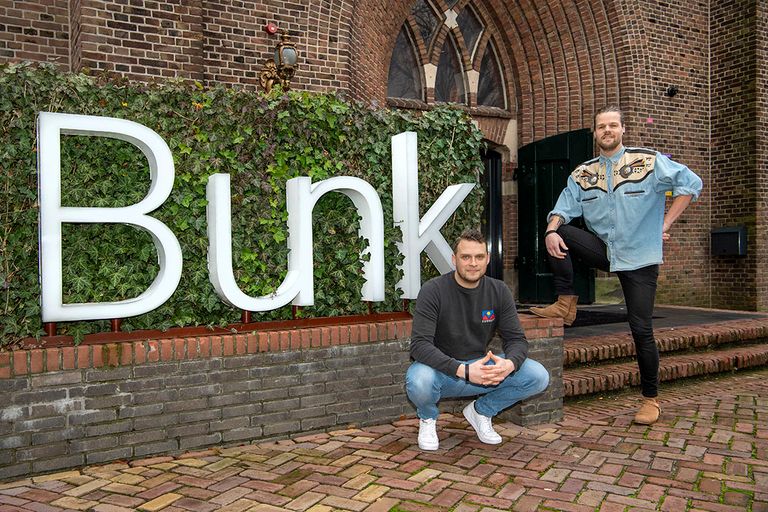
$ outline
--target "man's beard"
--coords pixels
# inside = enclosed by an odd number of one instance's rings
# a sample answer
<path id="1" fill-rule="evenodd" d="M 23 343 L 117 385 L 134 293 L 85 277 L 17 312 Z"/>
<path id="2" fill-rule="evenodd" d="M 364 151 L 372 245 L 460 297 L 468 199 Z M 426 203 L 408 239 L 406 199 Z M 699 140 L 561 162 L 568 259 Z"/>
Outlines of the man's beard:
<path id="1" fill-rule="evenodd" d="M 469 283 L 474 283 L 479 282 L 479 280 L 483 277 L 484 273 L 480 271 L 479 270 L 476 274 L 476 278 L 475 276 L 468 275 L 467 271 L 463 271 L 459 270 L 458 273 L 460 278 Z"/>
<path id="2" fill-rule="evenodd" d="M 599 148 L 605 152 L 609 152 L 614 150 L 619 147 L 621 143 L 621 139 L 617 137 L 614 137 L 611 142 L 605 142 L 600 138 L 597 143 Z"/>

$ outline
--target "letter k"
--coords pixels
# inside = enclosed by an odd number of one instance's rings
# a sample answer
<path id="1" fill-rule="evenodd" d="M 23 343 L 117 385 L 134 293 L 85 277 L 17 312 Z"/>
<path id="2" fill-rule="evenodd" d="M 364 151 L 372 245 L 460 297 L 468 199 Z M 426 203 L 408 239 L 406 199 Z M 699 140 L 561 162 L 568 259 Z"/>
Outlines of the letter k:
<path id="1" fill-rule="evenodd" d="M 441 274 L 451 271 L 453 267 L 451 260 L 452 248 L 439 231 L 475 186 L 469 183 L 448 186 L 420 221 L 419 213 L 417 137 L 416 132 L 405 132 L 391 137 L 392 155 L 393 203 L 394 225 L 400 227 L 403 235 L 402 243 L 397 244 L 404 258 L 402 267 L 403 277 L 396 286 L 403 291 L 402 299 L 416 299 L 421 285 L 420 256 L 423 250 Z"/>

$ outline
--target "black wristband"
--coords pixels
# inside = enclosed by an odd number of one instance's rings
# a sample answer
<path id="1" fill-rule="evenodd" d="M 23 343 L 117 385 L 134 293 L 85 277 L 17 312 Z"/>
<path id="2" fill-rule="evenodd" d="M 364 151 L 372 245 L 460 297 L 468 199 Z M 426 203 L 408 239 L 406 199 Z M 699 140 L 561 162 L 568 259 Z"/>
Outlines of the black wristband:
<path id="1" fill-rule="evenodd" d="M 465 380 L 466 382 L 470 382 L 469 371 L 469 365 L 467 364 L 465 364 Z"/>
<path id="2" fill-rule="evenodd" d="M 556 233 L 558 233 L 557 232 L 556 228 L 555 230 L 547 230 L 545 233 L 544 237 L 546 238 L 549 234 Z"/>

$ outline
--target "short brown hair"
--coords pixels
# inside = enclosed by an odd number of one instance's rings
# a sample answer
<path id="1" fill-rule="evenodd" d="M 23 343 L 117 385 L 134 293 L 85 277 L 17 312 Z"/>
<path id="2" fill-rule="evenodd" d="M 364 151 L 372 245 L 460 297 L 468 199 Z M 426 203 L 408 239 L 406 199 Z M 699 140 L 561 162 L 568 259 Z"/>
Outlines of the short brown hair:
<path id="1" fill-rule="evenodd" d="M 453 250 L 454 254 L 456 253 L 459 243 L 464 240 L 469 241 L 480 243 L 485 246 L 486 244 L 486 240 L 481 231 L 471 228 L 465 230 L 458 236 L 454 242 L 453 246 Z"/>
<path id="2" fill-rule="evenodd" d="M 614 112 L 619 114 L 620 119 L 620 123 L 623 127 L 624 123 L 624 114 L 622 110 L 617 106 L 613 105 L 609 105 L 602 108 L 595 113 L 594 120 L 596 126 L 596 120 L 597 116 L 605 113 Z"/>

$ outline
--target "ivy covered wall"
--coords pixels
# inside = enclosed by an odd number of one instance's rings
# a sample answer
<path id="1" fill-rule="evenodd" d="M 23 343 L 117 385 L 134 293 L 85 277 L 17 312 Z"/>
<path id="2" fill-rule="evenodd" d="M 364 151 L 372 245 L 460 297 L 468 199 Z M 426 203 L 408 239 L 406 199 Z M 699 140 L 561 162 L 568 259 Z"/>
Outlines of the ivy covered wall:
<path id="1" fill-rule="evenodd" d="M 152 215 L 169 226 L 180 242 L 185 260 L 181 281 L 174 295 L 161 307 L 149 313 L 124 320 L 122 330 L 169 328 L 174 326 L 225 325 L 239 321 L 241 312 L 223 303 L 215 293 L 208 277 L 205 188 L 209 175 L 228 172 L 231 177 L 234 273 L 241 289 L 251 296 L 267 295 L 279 286 L 287 270 L 285 182 L 292 177 L 309 176 L 314 182 L 338 175 L 356 176 L 370 183 L 380 195 L 385 217 L 386 301 L 374 304 L 374 311 L 391 311 L 401 308 L 396 286 L 400 257 L 395 244 L 402 236 L 392 221 L 390 136 L 408 130 L 418 132 L 420 205 L 422 216 L 449 184 L 479 182 L 481 135 L 463 111 L 445 106 L 421 114 L 371 108 L 333 95 L 275 91 L 270 95 L 178 81 L 149 84 L 135 84 L 109 78 L 62 73 L 47 65 L 12 64 L 0 66 L 0 219 L 0 346 L 10 346 L 22 338 L 43 335 L 39 303 L 36 117 L 40 111 L 72 113 L 129 119 L 155 130 L 170 147 L 176 165 L 173 194 Z M 138 296 L 152 283 L 158 269 L 157 256 L 150 234 L 126 225 L 102 224 L 86 225 L 63 225 L 64 303 L 117 301 Z M 102 137 L 66 136 L 62 138 L 62 206 L 116 207 L 137 203 L 147 194 L 150 185 L 148 163 L 138 148 L 126 142 Z M 299 316 L 329 316 L 368 313 L 368 306 L 359 299 L 363 282 L 358 254 L 365 244 L 357 235 L 359 218 L 351 201 L 343 194 L 327 194 L 314 209 L 315 306 L 300 309 Z M 464 227 L 479 226 L 483 193 L 477 186 L 442 231 L 449 243 Z M 81 335 L 109 330 L 108 321 L 60 323 L 58 334 Z M 254 321 L 291 318 L 290 305 L 271 312 L 254 314 Z M 423 280 L 436 272 L 424 258 Z"/>

